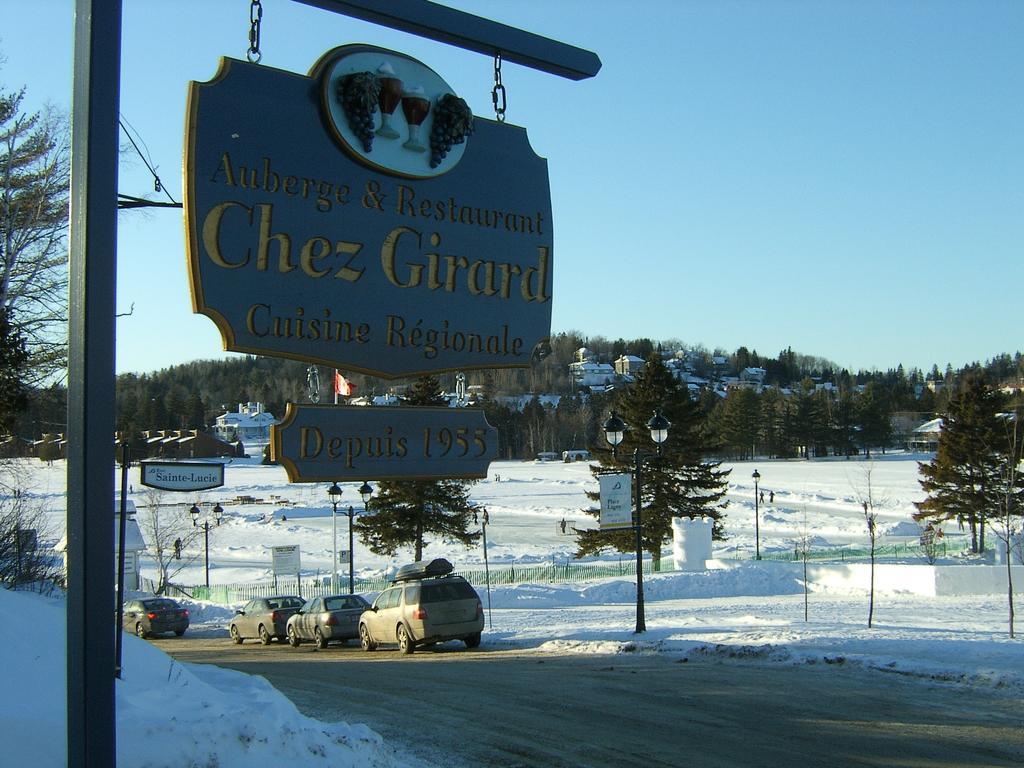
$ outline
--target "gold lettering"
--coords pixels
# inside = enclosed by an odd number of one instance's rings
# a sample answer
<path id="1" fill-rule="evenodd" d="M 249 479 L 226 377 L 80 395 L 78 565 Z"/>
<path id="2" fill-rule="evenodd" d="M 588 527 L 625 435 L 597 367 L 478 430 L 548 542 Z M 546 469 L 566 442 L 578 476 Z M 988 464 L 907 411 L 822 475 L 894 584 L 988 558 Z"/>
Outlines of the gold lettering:
<path id="1" fill-rule="evenodd" d="M 334 277 L 337 279 L 343 279 L 353 283 L 359 280 L 365 270 L 364 268 L 356 268 L 351 266 L 356 256 L 362 248 L 362 244 L 342 241 L 338 241 L 336 244 L 335 252 L 339 254 L 350 254 L 351 256 L 345 264 L 335 272 Z"/>
<path id="2" fill-rule="evenodd" d="M 272 221 L 272 204 L 259 204 L 258 208 L 260 209 L 259 240 L 256 264 L 259 271 L 266 271 L 269 258 L 269 248 L 272 241 L 276 241 L 278 248 L 278 272 L 285 273 L 292 271 L 297 266 L 291 263 L 291 237 L 285 233 L 271 233 Z"/>
<path id="3" fill-rule="evenodd" d="M 542 303 L 550 299 L 546 292 L 548 273 L 548 248 L 544 246 L 538 246 L 538 267 L 530 267 L 523 273 L 521 283 L 521 295 L 526 302 L 534 301 Z M 535 292 L 532 285 L 535 276 L 537 280 L 537 287 Z"/>
<path id="4" fill-rule="evenodd" d="M 331 243 L 328 239 L 321 237 L 313 237 L 305 243 L 300 253 L 300 264 L 303 271 L 312 278 L 317 278 L 322 277 L 330 272 L 330 268 L 317 269 L 315 262 L 328 256 L 331 251 Z M 316 246 L 318 253 L 312 253 Z"/>
<path id="5" fill-rule="evenodd" d="M 250 226 L 252 222 L 252 209 L 240 203 L 231 201 L 226 201 L 215 206 L 210 211 L 205 217 L 202 229 L 202 238 L 205 249 L 211 260 L 219 267 L 230 269 L 241 267 L 249 262 L 250 250 L 246 250 L 245 258 L 239 262 L 233 263 L 226 260 L 220 250 L 219 237 L 222 217 L 227 209 L 233 207 L 241 208 L 248 212 Z"/>
<path id="6" fill-rule="evenodd" d="M 314 459 L 319 455 L 323 447 L 323 436 L 319 428 L 315 427 L 300 427 L 300 459 Z"/>
<path id="7" fill-rule="evenodd" d="M 408 280 L 404 282 L 400 280 L 396 271 L 396 253 L 398 241 L 402 235 L 409 234 L 415 236 L 417 246 L 421 245 L 422 238 L 420 233 L 408 227 L 398 227 L 388 233 L 384 240 L 381 250 L 381 263 L 385 275 L 392 284 L 400 288 L 416 287 L 421 283 L 423 268 L 422 264 L 408 264 L 409 272 Z"/>
<path id="8" fill-rule="evenodd" d="M 398 193 L 396 201 L 396 213 L 403 215 L 416 216 L 416 212 L 413 201 L 415 197 L 415 192 L 410 188 L 399 183 L 398 188 Z"/>
<path id="9" fill-rule="evenodd" d="M 211 179 L 212 182 L 217 182 L 219 173 L 223 172 L 225 176 L 225 183 L 229 186 L 235 186 L 234 174 L 229 153 L 225 152 L 222 156 L 221 161 Z"/>

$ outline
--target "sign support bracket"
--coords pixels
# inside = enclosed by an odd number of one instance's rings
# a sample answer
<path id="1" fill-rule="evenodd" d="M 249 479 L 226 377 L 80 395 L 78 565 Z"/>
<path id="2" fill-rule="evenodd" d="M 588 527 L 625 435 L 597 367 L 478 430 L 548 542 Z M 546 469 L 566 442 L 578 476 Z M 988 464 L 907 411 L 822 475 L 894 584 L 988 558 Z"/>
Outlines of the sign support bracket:
<path id="1" fill-rule="evenodd" d="M 601 61 L 595 53 L 491 20 L 425 0 L 294 0 L 301 3 L 327 11 L 344 15 L 492 57 L 499 51 L 503 60 L 576 81 L 594 77 L 601 69 Z"/>

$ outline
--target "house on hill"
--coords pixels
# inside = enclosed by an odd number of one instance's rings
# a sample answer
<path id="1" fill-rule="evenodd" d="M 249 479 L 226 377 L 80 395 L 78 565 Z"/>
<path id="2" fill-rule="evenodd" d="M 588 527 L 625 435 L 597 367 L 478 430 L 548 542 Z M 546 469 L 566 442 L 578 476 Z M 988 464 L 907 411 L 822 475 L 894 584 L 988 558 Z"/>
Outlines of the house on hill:
<path id="1" fill-rule="evenodd" d="M 621 376 L 631 376 L 643 369 L 646 363 L 642 358 L 632 355 L 622 355 L 614 361 L 614 371 Z"/>
<path id="2" fill-rule="evenodd" d="M 937 452 L 939 439 L 943 422 L 943 418 L 936 418 L 922 424 L 913 430 L 907 442 L 907 450 L 914 452 Z"/>
<path id="3" fill-rule="evenodd" d="M 614 369 L 609 363 L 601 363 L 588 360 L 571 363 L 569 367 L 571 376 L 575 387 L 601 388 L 616 383 L 617 377 Z"/>
<path id="4" fill-rule="evenodd" d="M 278 422 L 272 414 L 266 412 L 263 403 L 256 402 L 239 403 L 237 412 L 227 412 L 217 417 L 213 430 L 214 435 L 221 440 L 229 443 L 239 441 L 269 442 L 270 426 Z"/>

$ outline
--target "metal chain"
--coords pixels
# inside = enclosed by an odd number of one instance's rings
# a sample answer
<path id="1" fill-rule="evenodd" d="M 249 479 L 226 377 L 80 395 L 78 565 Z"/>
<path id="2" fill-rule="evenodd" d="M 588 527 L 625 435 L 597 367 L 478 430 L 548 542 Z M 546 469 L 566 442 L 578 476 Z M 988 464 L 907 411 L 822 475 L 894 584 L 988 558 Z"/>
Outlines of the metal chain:
<path id="1" fill-rule="evenodd" d="M 251 0 L 250 13 L 249 47 L 247 53 L 247 58 L 250 63 L 259 63 L 262 56 L 260 48 L 260 29 L 263 12 L 261 0 Z"/>
<path id="2" fill-rule="evenodd" d="M 492 102 L 494 107 L 496 118 L 498 122 L 504 122 L 507 105 L 506 91 L 501 79 L 501 67 L 502 61 L 501 50 L 495 51 L 494 68 L 494 86 L 492 90 Z"/>
<path id="3" fill-rule="evenodd" d="M 456 383 L 455 390 L 457 406 L 462 407 L 468 403 L 466 384 L 466 377 L 464 373 L 458 372 L 455 377 Z"/>
<path id="4" fill-rule="evenodd" d="M 318 368 L 316 365 L 310 365 L 307 370 L 307 380 L 308 396 L 310 401 L 315 404 L 320 403 L 320 384 Z"/>

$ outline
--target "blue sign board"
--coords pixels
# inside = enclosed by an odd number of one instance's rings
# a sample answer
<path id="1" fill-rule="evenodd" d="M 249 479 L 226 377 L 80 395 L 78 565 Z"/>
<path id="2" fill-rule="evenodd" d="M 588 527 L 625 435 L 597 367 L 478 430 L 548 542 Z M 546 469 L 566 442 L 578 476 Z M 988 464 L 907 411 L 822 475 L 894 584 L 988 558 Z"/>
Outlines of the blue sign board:
<path id="1" fill-rule="evenodd" d="M 320 482 L 394 479 L 486 478 L 489 463 L 497 457 L 497 431 L 487 423 L 482 409 L 435 407 L 374 407 L 288 404 L 284 420 L 271 428 L 271 456 L 285 467 L 290 482 Z"/>
<path id="2" fill-rule="evenodd" d="M 528 366 L 535 349 L 550 336 L 553 241 L 547 163 L 531 149 L 525 129 L 475 117 L 438 74 L 405 55 L 369 46 L 344 46 L 323 56 L 306 76 L 226 58 L 212 82 L 191 84 L 187 122 L 185 204 L 189 270 L 194 310 L 214 320 L 229 350 L 297 359 L 389 378 L 452 370 Z"/>

